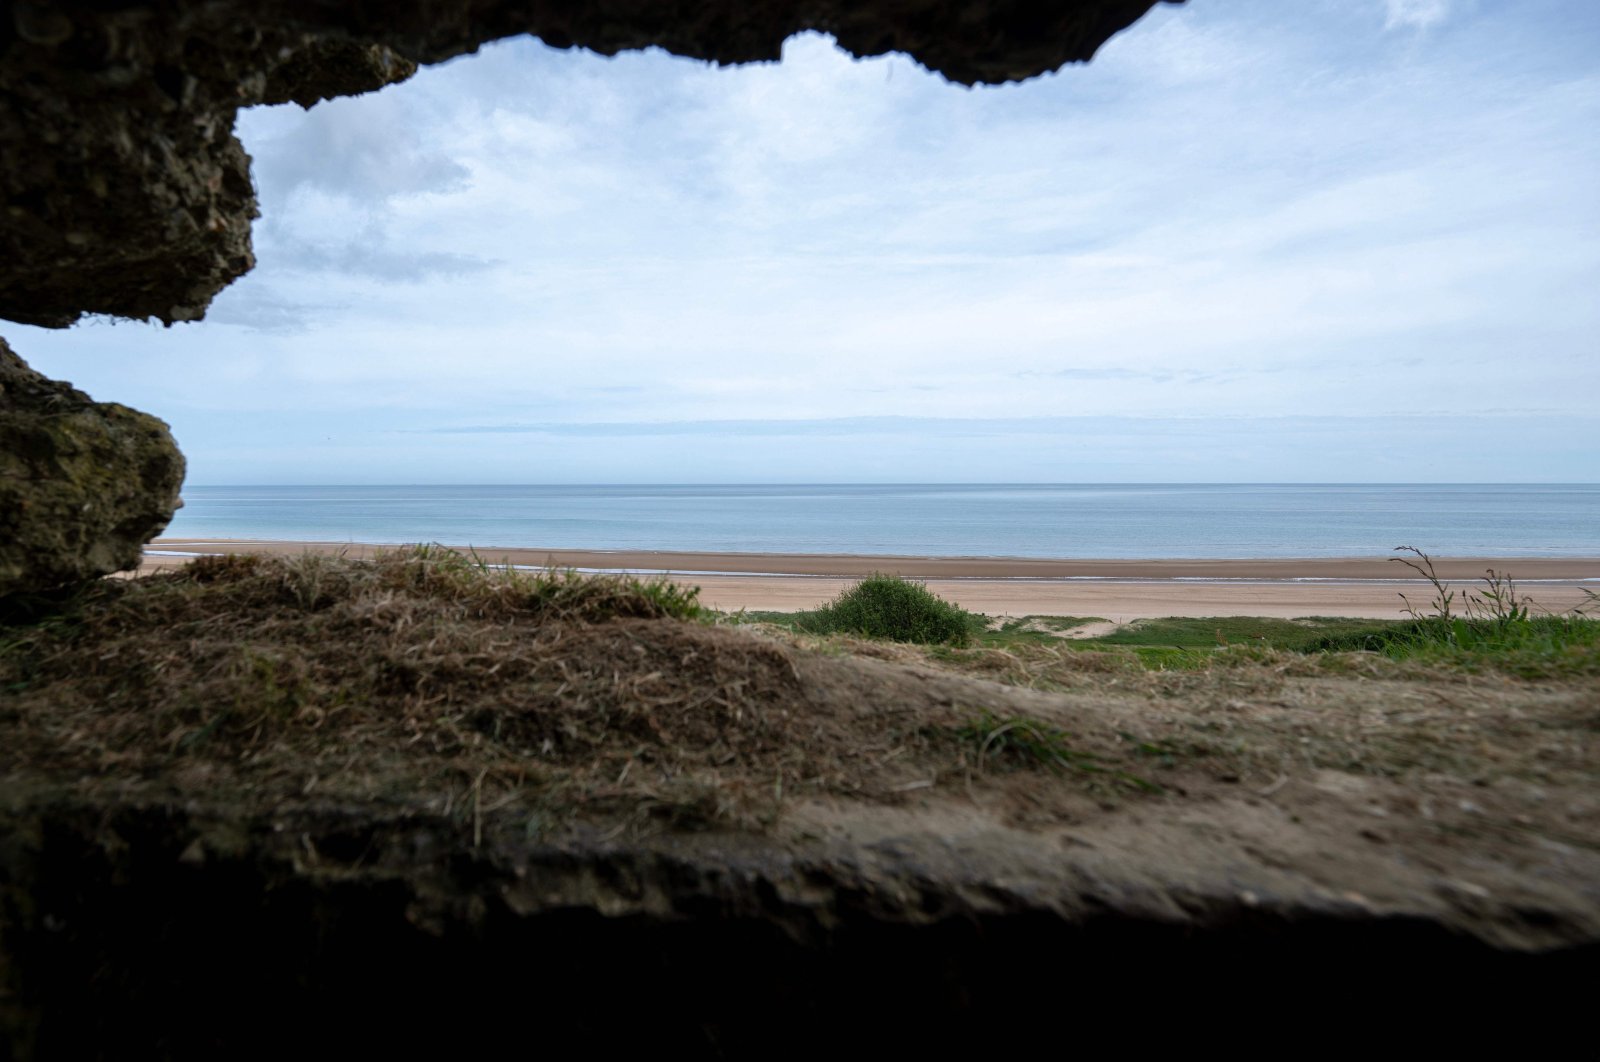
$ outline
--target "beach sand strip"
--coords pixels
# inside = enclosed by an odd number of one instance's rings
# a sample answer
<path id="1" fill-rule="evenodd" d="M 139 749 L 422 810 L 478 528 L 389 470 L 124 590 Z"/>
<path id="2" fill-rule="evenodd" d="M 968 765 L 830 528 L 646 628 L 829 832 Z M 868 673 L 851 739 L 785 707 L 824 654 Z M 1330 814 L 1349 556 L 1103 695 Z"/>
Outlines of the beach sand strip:
<path id="1" fill-rule="evenodd" d="M 790 611 L 813 608 L 836 596 L 855 580 L 877 571 L 925 581 L 932 591 L 969 609 L 992 615 L 1093 616 L 1115 621 L 1172 616 L 1339 616 L 1395 618 L 1406 614 L 1401 592 L 1425 612 L 1433 589 L 1406 567 L 1385 557 L 1221 560 L 1047 559 L 581 550 L 478 547 L 472 552 L 490 564 L 668 575 L 675 581 L 701 586 L 701 601 L 716 609 Z M 1559 612 L 1586 602 L 1585 589 L 1600 591 L 1600 558 L 1452 558 L 1435 558 L 1437 573 L 1462 592 L 1478 584 L 1488 568 L 1513 574 L 1521 591 L 1542 608 Z M 149 545 L 141 573 L 179 566 L 198 555 L 233 553 L 295 554 L 309 552 L 367 556 L 384 547 L 357 543 L 162 538 Z"/>

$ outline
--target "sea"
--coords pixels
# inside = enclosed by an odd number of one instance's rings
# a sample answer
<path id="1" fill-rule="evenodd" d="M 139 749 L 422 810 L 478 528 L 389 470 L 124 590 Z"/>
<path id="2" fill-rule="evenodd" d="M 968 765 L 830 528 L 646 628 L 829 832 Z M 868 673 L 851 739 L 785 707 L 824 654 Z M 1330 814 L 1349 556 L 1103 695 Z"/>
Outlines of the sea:
<path id="1" fill-rule="evenodd" d="M 165 533 L 168 537 L 332 541 L 388 544 L 433 542 L 457 546 L 566 549 L 1072 558 L 1273 558 L 1383 555 L 1404 544 L 1441 556 L 1530 557 L 1600 557 L 1600 484 L 894 484 L 856 485 L 786 485 L 186 486 L 183 507 Z"/>

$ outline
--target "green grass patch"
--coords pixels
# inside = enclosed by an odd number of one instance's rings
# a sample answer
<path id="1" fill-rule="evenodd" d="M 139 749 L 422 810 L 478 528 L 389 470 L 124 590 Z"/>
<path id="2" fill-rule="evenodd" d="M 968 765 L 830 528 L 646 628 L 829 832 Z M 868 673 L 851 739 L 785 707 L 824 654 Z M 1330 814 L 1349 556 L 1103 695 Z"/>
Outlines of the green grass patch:
<path id="1" fill-rule="evenodd" d="M 1399 622 L 1325 617 L 1292 620 L 1241 617 L 1179 618 L 1136 621 L 1105 635 L 1071 639 L 1054 632 L 1067 632 L 1090 623 L 1105 622 L 1097 617 L 1031 615 L 1006 619 L 997 626 L 984 625 L 978 616 L 966 642 L 936 644 L 933 658 L 948 664 L 964 665 L 973 651 L 988 650 L 1023 654 L 1029 659 L 1041 652 L 1089 653 L 1099 656 L 1122 655 L 1148 671 L 1203 670 L 1218 661 L 1220 651 L 1233 658 L 1256 649 L 1308 652 L 1314 646 L 1333 637 L 1380 637 Z M 744 612 L 741 618 L 806 633 L 831 633 L 820 630 L 813 612 Z M 838 633 L 860 634 L 852 629 Z"/>
<path id="2" fill-rule="evenodd" d="M 802 611 L 790 612 L 741 609 L 736 611 L 722 614 L 728 622 L 737 623 L 743 622 L 768 624 L 788 630 L 800 630 L 798 625 L 802 617 L 809 615 L 809 612 Z"/>
<path id="3" fill-rule="evenodd" d="M 965 646 L 987 626 L 985 618 L 944 600 L 929 591 L 924 583 L 890 575 L 874 574 L 856 584 L 818 610 L 793 614 L 792 629 L 813 634 L 843 634 L 913 643 Z"/>
<path id="4" fill-rule="evenodd" d="M 1135 656 L 1143 668 L 1156 671 L 1203 670 L 1222 660 L 1251 655 L 1255 651 L 1305 652 L 1320 641 L 1338 636 L 1353 637 L 1378 634 L 1396 624 L 1386 621 L 1329 617 L 1315 617 L 1295 620 L 1254 617 L 1173 618 L 1135 621 L 1105 635 L 1065 643 L 1078 650 L 1123 651 Z"/>
<path id="5" fill-rule="evenodd" d="M 813 634 L 839 633 L 934 644 L 936 660 L 956 667 L 995 670 L 981 651 L 993 650 L 1027 659 L 1069 653 L 1125 654 L 1149 671 L 1189 671 L 1265 659 L 1278 652 L 1316 656 L 1368 652 L 1394 659 L 1472 671 L 1495 671 L 1532 679 L 1600 675 L 1600 595 L 1590 594 L 1588 604 L 1560 615 L 1540 614 L 1534 602 L 1522 596 L 1509 573 L 1490 570 L 1477 588 L 1459 591 L 1436 577 L 1431 559 L 1421 551 L 1401 546 L 1398 560 L 1426 579 L 1433 596 L 1424 608 L 1405 603 L 1411 619 L 1213 617 L 1140 620 L 1094 638 L 1061 638 L 1057 634 L 1095 621 L 1091 618 L 1030 616 L 1008 619 L 995 626 L 934 596 L 921 585 L 882 575 L 866 581 L 823 609 L 804 613 L 750 613 L 746 617 Z M 1039 680 L 1032 669 L 1023 668 L 1033 682 Z"/>
<path id="6" fill-rule="evenodd" d="M 1096 756 L 1075 748 L 1068 733 L 1045 722 L 1018 716 L 1001 716 L 986 710 L 956 730 L 956 737 L 975 749 L 975 766 L 979 772 L 992 767 L 1046 768 L 1052 771 L 1106 776 L 1107 780 L 1129 788 L 1150 792 L 1162 792 L 1161 787 L 1150 781 L 1122 770 Z"/>
<path id="7" fill-rule="evenodd" d="M 1300 652 L 1321 640 L 1336 636 L 1353 636 L 1379 632 L 1394 624 L 1375 620 L 1318 617 L 1296 620 L 1243 617 L 1211 617 L 1207 618 L 1174 618 L 1137 621 L 1104 636 L 1083 640 L 1101 646 L 1111 645 L 1192 649 L 1210 649 L 1246 645 Z"/>
<path id="8" fill-rule="evenodd" d="M 1380 631 L 1327 637 L 1308 646 L 1307 652 L 1374 651 L 1392 659 L 1447 665 L 1476 671 L 1497 670 L 1529 678 L 1540 678 L 1600 674 L 1600 620 L 1573 615 L 1556 616 L 1529 616 L 1508 620 L 1427 617 L 1395 624 Z"/>
<path id="9" fill-rule="evenodd" d="M 1104 622 L 1095 617 L 1044 616 L 1034 615 L 1006 619 L 997 626 L 980 614 L 969 613 L 974 620 L 966 647 L 1005 649 L 1020 646 L 1048 646 L 1060 644 L 1066 640 L 1058 632 L 1066 632 L 1089 623 Z M 737 614 L 739 620 L 768 624 L 797 632 L 815 633 L 815 611 L 783 612 L 745 610 Z"/>
<path id="10" fill-rule="evenodd" d="M 1394 559 L 1427 581 L 1433 594 L 1424 611 L 1400 594 L 1412 619 L 1371 631 L 1334 633 L 1309 645 L 1306 652 L 1371 651 L 1402 660 L 1415 660 L 1474 670 L 1496 670 L 1531 678 L 1600 674 L 1600 622 L 1586 614 L 1600 608 L 1600 596 L 1588 590 L 1588 603 L 1565 613 L 1534 615 L 1535 603 L 1520 593 L 1510 572 L 1487 569 L 1479 587 L 1460 592 L 1440 578 L 1429 555 L 1416 547 L 1400 546 Z"/>

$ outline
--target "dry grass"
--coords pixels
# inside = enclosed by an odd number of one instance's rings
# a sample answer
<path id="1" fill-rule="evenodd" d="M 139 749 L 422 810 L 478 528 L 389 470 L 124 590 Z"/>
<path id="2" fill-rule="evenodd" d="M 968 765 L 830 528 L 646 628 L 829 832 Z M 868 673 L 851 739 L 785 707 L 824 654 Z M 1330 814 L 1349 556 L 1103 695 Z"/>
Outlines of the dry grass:
<path id="1" fill-rule="evenodd" d="M 845 799 L 893 804 L 947 782 L 1052 816 L 1124 800 L 1199 798 L 1215 786 L 1266 785 L 1286 773 L 1326 769 L 1393 778 L 1522 779 L 1583 787 L 1593 783 L 1600 703 L 1590 685 L 1437 674 L 1363 653 L 1318 658 L 1251 648 L 1219 653 L 1205 670 L 1150 672 L 1131 655 L 1040 644 L 968 649 L 932 648 L 735 626 L 698 615 L 692 594 L 639 580 L 495 571 L 446 551 L 418 548 L 363 562 L 322 556 L 209 558 L 173 574 L 99 583 L 53 615 L 0 629 L 0 771 L 6 777 L 111 791 L 181 792 L 257 809 L 315 800 L 452 816 L 477 839 L 488 829 L 538 836 L 577 828 L 636 834 L 719 825 L 760 828 L 781 818 L 786 801 Z"/>
<path id="2" fill-rule="evenodd" d="M 1272 778 L 1293 771 L 1334 770 L 1389 777 L 1423 773 L 1477 780 L 1501 777 L 1584 784 L 1600 779 L 1600 687 L 1583 675 L 1561 680 L 1528 681 L 1513 674 L 1471 672 L 1367 652 L 1308 653 L 1239 645 L 1199 654 L 1180 670 L 1151 670 L 1133 650 L 1093 650 L 1021 641 L 1004 648 L 928 647 L 840 637 L 814 637 L 767 626 L 769 636 L 787 639 L 803 651 L 841 654 L 957 673 L 1079 701 L 1093 697 L 1137 755 L 1169 763 L 1176 759 L 1203 766 L 1214 776 Z"/>
<path id="3" fill-rule="evenodd" d="M 172 575 L 97 585 L 67 615 L 12 633 L 0 657 L 0 687 L 10 690 L 9 719 L 22 725 L 10 752 L 30 766 L 124 776 L 203 771 L 223 788 L 246 785 L 260 798 L 318 789 L 405 803 L 432 791 L 448 806 L 469 797 L 477 811 L 519 803 L 537 822 L 624 808 L 632 815 L 674 823 L 762 817 L 787 789 L 860 790 L 873 757 L 909 741 L 925 746 L 924 721 L 892 709 L 871 713 L 839 712 L 809 696 L 788 647 L 687 621 L 694 600 L 636 580 L 490 571 L 442 550 L 414 550 L 360 562 L 312 555 L 284 560 L 245 556 L 202 561 Z"/>

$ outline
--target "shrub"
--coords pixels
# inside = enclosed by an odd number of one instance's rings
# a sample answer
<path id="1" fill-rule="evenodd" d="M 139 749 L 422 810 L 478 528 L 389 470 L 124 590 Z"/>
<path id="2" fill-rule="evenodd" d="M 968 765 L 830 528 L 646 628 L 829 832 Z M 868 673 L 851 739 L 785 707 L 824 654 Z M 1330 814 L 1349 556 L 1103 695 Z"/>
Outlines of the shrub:
<path id="1" fill-rule="evenodd" d="M 840 633 L 926 644 L 967 645 L 974 634 L 985 626 L 983 618 L 938 597 L 923 584 L 896 576 L 874 573 L 820 609 L 802 615 L 796 625 L 802 631 L 821 634 Z"/>

